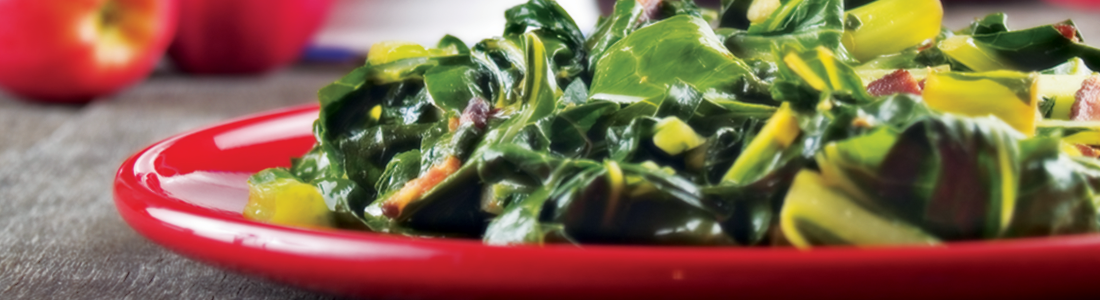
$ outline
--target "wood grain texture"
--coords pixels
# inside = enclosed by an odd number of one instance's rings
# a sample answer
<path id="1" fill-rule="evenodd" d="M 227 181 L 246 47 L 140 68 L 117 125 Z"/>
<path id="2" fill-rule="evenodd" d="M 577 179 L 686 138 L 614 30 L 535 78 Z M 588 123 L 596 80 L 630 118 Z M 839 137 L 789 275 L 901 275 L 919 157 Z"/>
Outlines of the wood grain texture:
<path id="1" fill-rule="evenodd" d="M 189 260 L 149 242 L 129 228 L 115 212 L 111 191 L 114 172 L 124 159 L 141 148 L 174 134 L 244 115 L 281 107 L 312 102 L 317 89 L 341 76 L 349 68 L 304 68 L 300 67 L 257 78 L 209 77 L 197 78 L 166 72 L 158 73 L 142 84 L 120 94 L 83 106 L 31 104 L 17 101 L 0 93 L 0 299 L 330 299 L 334 297 L 236 274 Z M 948 5 L 945 23 L 953 28 L 963 27 L 974 18 L 993 11 L 1007 11 L 1012 28 L 1022 28 L 1074 18 L 1085 31 L 1085 41 L 1100 42 L 1100 12 L 1087 12 L 1048 7 L 1041 4 L 1017 2 L 1009 5 Z"/>
<path id="2" fill-rule="evenodd" d="M 0 167 L 0 250 L 0 298 L 7 299 L 328 299 L 332 297 L 247 277 L 190 261 L 145 240 L 122 221 L 114 207 L 111 192 L 114 172 L 126 157 L 152 143 L 177 133 L 243 115 L 281 107 L 312 102 L 317 89 L 348 70 L 296 70 L 259 78 L 196 78 L 170 74 L 155 76 L 140 86 L 113 97 L 82 106 L 53 106 L 16 102 L 9 97 L 0 98 Z"/>

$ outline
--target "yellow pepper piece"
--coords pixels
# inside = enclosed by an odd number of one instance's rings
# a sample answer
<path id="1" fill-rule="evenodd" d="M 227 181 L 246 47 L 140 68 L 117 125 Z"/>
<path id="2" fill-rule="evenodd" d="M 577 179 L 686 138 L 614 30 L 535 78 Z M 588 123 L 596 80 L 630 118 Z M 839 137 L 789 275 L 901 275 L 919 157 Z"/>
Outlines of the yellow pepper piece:
<path id="1" fill-rule="evenodd" d="M 939 0 L 879 0 L 851 10 L 847 12 L 848 18 L 855 18 L 859 20 L 861 26 L 854 30 L 846 30 L 842 38 L 843 44 L 857 60 L 865 61 L 881 55 L 896 53 L 919 44 L 938 35 L 942 26 L 943 10 Z"/>
<path id="2" fill-rule="evenodd" d="M 1030 137 L 1034 135 L 1037 123 L 1041 117 L 1037 113 L 1039 96 L 1034 75 L 1008 71 L 996 71 L 980 73 L 932 73 L 926 79 L 923 97 L 928 106 L 936 110 L 976 117 L 992 115 L 1001 119 L 1018 131 Z M 1020 83 L 1026 86 L 1015 86 Z"/>
<path id="3" fill-rule="evenodd" d="M 325 202 L 323 197 L 314 186 L 291 179 L 279 179 L 261 184 L 250 184 L 249 193 L 249 201 L 246 206 L 243 214 L 246 219 L 282 225 L 304 227 L 335 227 L 333 216 Z"/>
<path id="4" fill-rule="evenodd" d="M 692 127 L 676 117 L 672 116 L 662 119 L 656 126 L 656 133 L 653 138 L 654 145 L 670 155 L 677 155 L 685 151 L 693 149 L 705 143 L 706 139 L 700 136 L 694 131 Z"/>

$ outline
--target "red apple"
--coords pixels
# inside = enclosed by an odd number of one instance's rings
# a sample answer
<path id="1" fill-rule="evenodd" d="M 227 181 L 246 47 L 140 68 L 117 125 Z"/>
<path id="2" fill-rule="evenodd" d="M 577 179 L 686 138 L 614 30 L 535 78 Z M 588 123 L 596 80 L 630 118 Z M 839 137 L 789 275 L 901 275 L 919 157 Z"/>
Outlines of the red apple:
<path id="1" fill-rule="evenodd" d="M 57 102 L 85 102 L 97 96 L 113 93 L 146 77 L 164 53 L 176 28 L 176 0 L 0 0 L 0 85 L 13 94 L 32 99 Z"/>
<path id="2" fill-rule="evenodd" d="M 331 4 L 332 0 L 189 0 L 181 2 L 179 30 L 168 54 L 181 70 L 194 73 L 244 74 L 265 72 L 287 65 L 299 57 L 307 43 L 323 21 Z"/>

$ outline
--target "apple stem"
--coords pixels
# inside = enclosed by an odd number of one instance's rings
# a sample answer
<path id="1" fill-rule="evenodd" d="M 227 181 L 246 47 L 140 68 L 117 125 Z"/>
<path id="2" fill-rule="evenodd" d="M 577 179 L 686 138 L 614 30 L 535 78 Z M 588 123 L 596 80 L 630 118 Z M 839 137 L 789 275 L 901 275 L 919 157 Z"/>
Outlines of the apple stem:
<path id="1" fill-rule="evenodd" d="M 100 8 L 99 15 L 100 15 L 99 24 L 102 28 L 106 28 L 110 27 L 114 25 L 118 22 L 121 17 L 121 13 L 116 1 L 107 1 L 101 9 Z"/>

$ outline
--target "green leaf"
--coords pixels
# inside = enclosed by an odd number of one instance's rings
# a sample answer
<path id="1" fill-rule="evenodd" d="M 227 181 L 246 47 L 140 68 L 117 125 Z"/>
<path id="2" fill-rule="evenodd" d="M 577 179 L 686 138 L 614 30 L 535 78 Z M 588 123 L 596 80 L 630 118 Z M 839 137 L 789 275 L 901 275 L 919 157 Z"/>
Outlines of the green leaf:
<path id="1" fill-rule="evenodd" d="M 597 178 L 577 176 L 576 180 L 562 185 L 570 188 L 556 199 L 551 221 L 561 224 L 566 235 L 572 240 L 582 243 L 685 245 L 715 245 L 734 244 L 733 240 L 725 232 L 713 205 L 706 202 L 698 188 L 684 178 L 642 165 L 606 162 Z"/>
<path id="2" fill-rule="evenodd" d="M 722 0 L 719 27 L 725 28 L 748 29 L 751 23 L 747 16 L 749 8 L 754 0 Z"/>
<path id="3" fill-rule="evenodd" d="M 504 32 L 504 36 L 518 36 L 528 32 L 533 32 L 538 34 L 544 46 L 553 68 L 553 78 L 557 78 L 560 85 L 567 84 L 580 75 L 587 69 L 587 65 L 584 36 L 573 20 L 565 10 L 552 0 L 531 0 L 526 3 L 513 7 L 505 12 L 506 23 Z"/>
<path id="4" fill-rule="evenodd" d="M 763 23 L 751 25 L 746 31 L 737 31 L 725 40 L 725 45 L 736 55 L 745 59 L 754 58 L 775 61 L 781 59 L 782 52 L 789 48 L 801 51 L 818 47 L 824 47 L 835 53 L 844 61 L 852 61 L 841 42 L 841 38 L 844 31 L 844 18 L 843 3 L 839 0 L 811 1 L 794 0 L 786 2 Z"/>
<path id="5" fill-rule="evenodd" d="M 717 12 L 709 9 L 698 6 L 693 0 L 668 0 L 659 2 L 658 13 L 660 19 L 664 19 L 679 15 L 690 15 L 695 17 L 702 18 L 713 24 L 718 18 Z"/>
<path id="6" fill-rule="evenodd" d="M 607 140 L 608 154 L 609 158 L 616 161 L 633 162 L 640 162 L 648 159 L 652 159 L 654 155 L 650 155 L 650 151 L 646 151 L 646 147 L 652 143 L 652 137 L 655 132 L 655 128 L 658 121 L 653 118 L 645 117 L 647 118 L 637 118 L 627 125 L 623 126 L 614 126 L 609 128 L 607 134 Z"/>
<path id="7" fill-rule="evenodd" d="M 705 202 L 700 191 L 691 182 L 660 169 L 639 165 L 606 162 L 602 164 L 586 160 L 566 160 L 550 157 L 512 145 L 500 145 L 486 152 L 482 173 L 486 181 L 491 183 L 511 178 L 527 178 L 514 181 L 540 186 L 529 196 L 508 206 L 502 215 L 491 223 L 485 235 L 486 241 L 494 244 L 541 243 L 552 241 L 664 244 L 727 244 L 733 242 L 723 231 L 714 208 L 715 204 Z"/>
<path id="8" fill-rule="evenodd" d="M 576 182 L 576 178 L 589 178 L 600 165 L 590 161 L 561 159 L 525 149 L 514 145 L 502 144 L 487 149 L 478 168 L 478 172 L 483 180 L 490 184 L 509 182 L 514 185 L 532 187 L 533 191 L 508 205 L 498 218 L 494 219 L 487 228 L 483 238 L 486 243 L 500 245 L 530 243 L 541 244 L 554 241 L 547 238 L 551 235 L 562 235 L 560 225 L 548 223 L 541 217 L 548 201 L 562 191 L 574 188 L 576 184 L 563 184 L 567 179 Z"/>
<path id="9" fill-rule="evenodd" d="M 743 124 L 736 124 L 718 129 L 708 140 L 704 147 L 706 150 L 705 154 L 704 167 L 702 172 L 706 182 L 710 184 L 719 184 L 736 159 L 741 155 L 743 150 L 765 123 L 758 119 L 742 119 Z"/>
<path id="10" fill-rule="evenodd" d="M 777 35 L 788 34 L 805 31 L 815 27 L 837 29 L 843 29 L 843 6 L 842 1 L 833 0 L 817 1 L 789 0 L 771 14 L 764 23 L 750 25 L 748 29 L 748 34 L 761 35 Z"/>
<path id="11" fill-rule="evenodd" d="M 526 72 L 526 62 L 524 50 L 516 41 L 503 38 L 493 38 L 484 40 L 476 44 L 471 52 L 473 56 L 484 63 L 490 69 L 494 83 L 490 85 L 493 89 L 495 96 L 494 105 L 501 108 L 519 100 L 519 96 L 522 92 L 522 85 Z"/>
<path id="12" fill-rule="evenodd" d="M 619 109 L 619 104 L 603 101 L 595 101 L 563 110 L 541 124 L 545 124 L 543 131 L 546 137 L 551 137 L 548 149 L 552 153 L 573 158 L 587 157 L 595 150 L 596 142 L 590 137 L 597 133 L 594 132 L 596 123 L 606 118 Z"/>
<path id="13" fill-rule="evenodd" d="M 434 51 L 436 55 L 470 55 L 470 48 L 460 39 L 454 36 L 448 34 L 441 38 L 434 49 L 430 49 L 429 51 Z"/>
<path id="14" fill-rule="evenodd" d="M 1019 191 L 1010 225 L 1005 230 L 1004 235 L 1008 237 L 1023 237 L 1046 236 L 1094 232 L 1098 230 L 1096 193 L 1100 192 L 1100 168 L 1094 159 L 1073 160 L 1059 151 L 1060 142 L 1054 138 L 1036 138 L 1021 142 L 1021 175 L 1019 181 Z"/>
<path id="15" fill-rule="evenodd" d="M 421 173 L 420 166 L 421 153 L 418 148 L 397 155 L 388 161 L 375 187 L 379 195 L 386 195 L 403 187 L 405 183 L 418 177 Z"/>
<path id="16" fill-rule="evenodd" d="M 312 183 L 317 189 L 330 209 L 334 214 L 336 225 L 341 228 L 366 230 L 370 228 L 363 219 L 363 213 L 364 209 L 373 199 L 368 190 L 362 188 L 354 182 L 346 179 L 338 178 L 322 178 Z"/>
<path id="17" fill-rule="evenodd" d="M 899 222 L 890 216 L 879 214 L 860 205 L 843 192 L 830 184 L 830 179 L 810 170 L 803 170 L 796 177 L 780 214 L 780 227 L 786 239 L 796 247 L 805 248 L 816 245 L 936 245 L 941 242 L 935 237 L 918 228 L 904 222 Z"/>
<path id="18" fill-rule="evenodd" d="M 698 91 L 689 84 L 680 80 L 678 80 L 670 86 L 666 96 L 659 106 L 655 116 L 661 118 L 672 116 L 685 121 L 690 120 L 695 114 L 696 110 L 704 100 L 703 94 Z"/>
<path id="19" fill-rule="evenodd" d="M 998 119 L 991 117 L 968 119 L 947 115 L 937 118 L 930 118 L 911 126 L 902 133 L 879 167 L 881 185 L 875 192 L 884 200 L 878 203 L 908 222 L 915 224 L 944 239 L 951 240 L 996 237 L 1010 220 L 1005 211 L 1011 211 L 1016 194 L 1019 171 L 1016 162 L 1019 152 L 1016 143 L 1023 137 Z"/>
<path id="20" fill-rule="evenodd" d="M 589 73 L 594 73 L 598 62 L 606 52 L 613 45 L 633 32 L 638 28 L 646 21 L 645 8 L 634 0 L 619 0 L 614 3 L 614 8 L 611 14 L 603 20 L 585 42 L 585 50 L 587 50 L 589 59 Z"/>
<path id="21" fill-rule="evenodd" d="M 291 159 L 292 165 L 288 171 L 300 180 L 304 182 L 312 182 L 320 178 L 328 176 L 333 177 L 342 176 L 342 172 L 334 172 L 332 163 L 325 154 L 319 145 L 315 145 L 309 152 L 300 157 Z"/>
<path id="22" fill-rule="evenodd" d="M 974 35 L 993 34 L 1005 32 L 1009 31 L 1007 24 L 1007 16 L 1003 13 L 999 12 L 997 13 L 993 13 L 972 22 L 966 34 Z"/>
<path id="23" fill-rule="evenodd" d="M 1037 125 L 1036 136 L 1058 138 L 1067 143 L 1075 144 L 1094 145 L 1100 145 L 1100 122 L 1088 121 L 1042 120 Z"/>
<path id="24" fill-rule="evenodd" d="M 502 142 L 510 142 L 526 127 L 551 114 L 558 106 L 557 102 L 560 97 L 561 92 L 552 76 L 548 59 L 544 48 L 538 36 L 532 33 L 524 34 L 525 46 L 527 75 L 523 79 L 523 94 L 520 102 L 505 106 L 501 109 L 505 115 L 511 115 L 500 126 L 498 130 L 492 131 L 488 134 L 487 140 L 490 144 Z"/>
<path id="25" fill-rule="evenodd" d="M 606 94 L 646 99 L 661 99 L 670 86 L 680 80 L 689 83 L 705 94 L 723 94 L 735 99 L 744 85 L 755 85 L 759 83 L 745 63 L 735 57 L 723 47 L 707 24 L 701 19 L 686 15 L 678 15 L 638 30 L 612 46 L 596 65 L 595 75 L 590 88 L 591 98 L 604 99 Z"/>
<path id="26" fill-rule="evenodd" d="M 564 91 L 560 103 L 563 105 L 581 105 L 587 102 L 588 98 L 588 89 L 586 84 L 582 80 L 578 79 L 568 85 Z"/>
<path id="27" fill-rule="evenodd" d="M 1073 22 L 1068 20 L 1060 23 L 1040 26 L 1027 29 L 1012 31 L 998 31 L 992 30 L 979 34 L 975 34 L 971 37 L 981 51 L 987 51 L 988 55 L 1003 63 L 1006 68 L 1022 71 L 1038 71 L 1055 67 L 1075 57 L 1079 57 L 1092 69 L 1100 68 L 1100 50 L 1065 37 L 1055 26 L 1062 25 L 1075 26 Z M 1075 35 L 1080 41 L 1080 33 Z"/>
<path id="28" fill-rule="evenodd" d="M 424 75 L 424 84 L 434 104 L 452 116 L 459 116 L 470 100 L 474 98 L 489 98 L 489 71 L 469 56 L 457 56 L 442 61 L 439 65 L 428 70 Z"/>
<path id="29" fill-rule="evenodd" d="M 840 59 L 831 51 L 823 47 L 818 47 L 808 51 L 798 52 L 789 52 L 783 56 L 783 62 L 780 66 L 780 77 L 779 82 L 789 82 L 790 85 L 776 85 L 772 87 L 773 98 L 790 101 L 800 107 L 812 107 L 818 105 L 821 99 L 830 98 L 856 104 L 873 102 L 874 98 L 868 94 L 861 79 L 855 71 Z M 792 85 L 799 86 L 804 94 L 794 93 L 788 88 Z M 818 94 L 818 97 L 804 97 L 808 94 Z"/>

